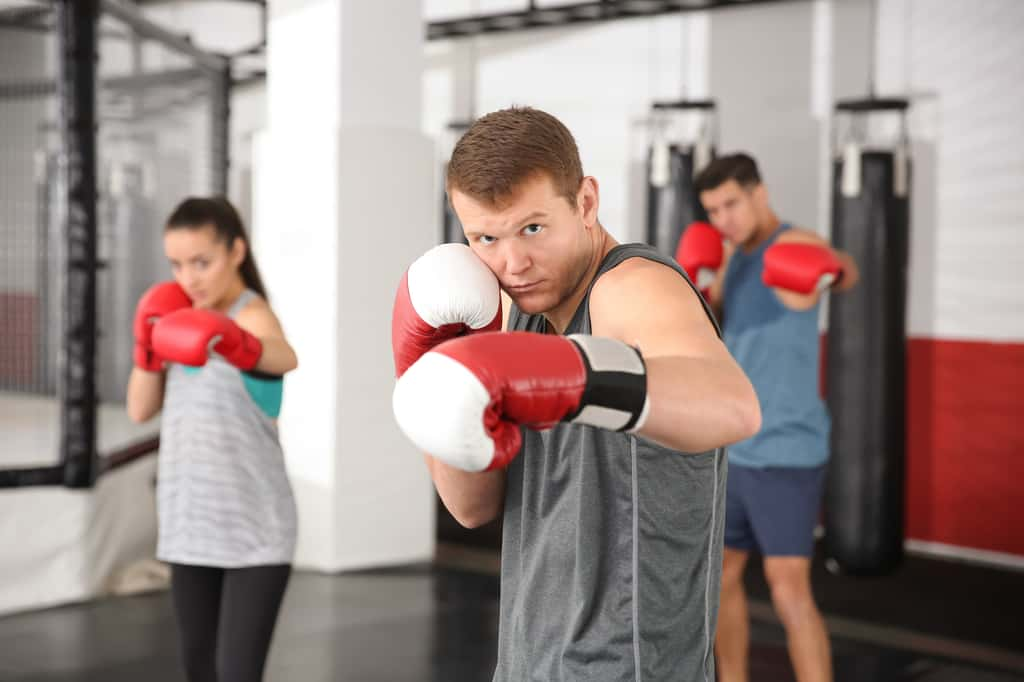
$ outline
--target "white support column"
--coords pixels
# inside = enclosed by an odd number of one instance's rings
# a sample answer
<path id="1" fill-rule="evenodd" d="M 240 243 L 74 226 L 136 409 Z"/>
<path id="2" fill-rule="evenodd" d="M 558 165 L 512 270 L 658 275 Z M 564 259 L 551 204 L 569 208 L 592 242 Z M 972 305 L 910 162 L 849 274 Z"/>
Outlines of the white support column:
<path id="1" fill-rule="evenodd" d="M 372 3 L 337 0 L 271 0 L 268 54 L 268 130 L 256 141 L 254 247 L 270 289 L 271 301 L 300 359 L 300 368 L 287 376 L 281 424 L 282 441 L 299 506 L 300 536 L 296 565 L 330 571 L 421 561 L 432 558 L 434 542 L 434 493 L 421 458 L 400 434 L 392 416 L 390 400 L 394 381 L 390 342 L 390 318 L 394 291 L 407 264 L 434 244 L 433 143 L 420 132 L 423 22 L 420 4 L 393 0 Z"/>

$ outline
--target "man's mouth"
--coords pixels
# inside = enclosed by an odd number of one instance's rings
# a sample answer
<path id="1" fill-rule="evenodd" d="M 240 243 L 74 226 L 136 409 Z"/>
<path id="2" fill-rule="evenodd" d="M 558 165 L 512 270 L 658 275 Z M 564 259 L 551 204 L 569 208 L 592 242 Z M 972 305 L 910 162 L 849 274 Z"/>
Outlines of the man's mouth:
<path id="1" fill-rule="evenodd" d="M 530 283 L 515 285 L 507 285 L 506 288 L 509 293 L 514 293 L 518 294 L 525 293 L 537 287 L 540 283 L 539 281 Z"/>

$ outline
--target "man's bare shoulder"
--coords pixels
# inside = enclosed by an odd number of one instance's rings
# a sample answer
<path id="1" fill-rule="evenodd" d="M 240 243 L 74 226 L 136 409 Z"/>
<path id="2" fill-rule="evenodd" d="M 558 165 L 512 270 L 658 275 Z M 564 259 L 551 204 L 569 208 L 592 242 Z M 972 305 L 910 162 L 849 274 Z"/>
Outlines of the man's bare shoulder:
<path id="1" fill-rule="evenodd" d="M 688 288 L 681 274 L 666 264 L 640 256 L 636 256 L 627 259 L 601 276 L 595 283 L 591 295 L 591 301 L 595 298 L 619 298 L 623 296 L 633 296 L 647 294 L 653 295 L 662 291 L 667 286 L 671 288 L 680 287 L 680 291 Z"/>
<path id="2" fill-rule="evenodd" d="M 827 246 L 829 242 L 820 235 L 812 230 L 800 227 L 793 227 L 779 235 L 776 241 L 778 243 L 807 243 Z"/>
<path id="3" fill-rule="evenodd" d="M 600 277 L 594 285 L 590 299 L 590 313 L 594 328 L 606 326 L 618 328 L 618 321 L 644 318 L 659 311 L 658 316 L 687 309 L 695 304 L 699 307 L 697 295 L 679 272 L 665 264 L 641 257 L 635 257 L 626 260 Z"/>

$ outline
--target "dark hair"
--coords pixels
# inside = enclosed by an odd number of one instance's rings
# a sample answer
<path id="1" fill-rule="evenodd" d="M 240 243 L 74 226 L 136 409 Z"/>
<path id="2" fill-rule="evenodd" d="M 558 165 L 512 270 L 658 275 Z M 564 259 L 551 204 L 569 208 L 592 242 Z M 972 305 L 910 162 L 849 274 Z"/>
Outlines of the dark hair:
<path id="1" fill-rule="evenodd" d="M 245 257 L 239 269 L 245 285 L 265 298 L 268 298 L 242 220 L 234 206 L 224 196 L 213 197 L 190 197 L 181 202 L 172 212 L 166 223 L 165 231 L 176 229 L 199 229 L 209 225 L 213 227 L 218 240 L 226 244 L 230 250 L 237 238 L 246 245 Z"/>
<path id="2" fill-rule="evenodd" d="M 476 121 L 456 144 L 447 168 L 446 191 L 456 189 L 488 205 L 495 206 L 510 198 L 524 182 L 542 173 L 550 177 L 556 190 L 574 206 L 583 177 L 582 166 L 575 140 L 567 128 L 557 118 L 543 111 L 527 107 L 512 107 L 487 114 Z"/>
<path id="3" fill-rule="evenodd" d="M 698 175 L 694 181 L 696 193 L 713 190 L 731 180 L 735 180 L 741 186 L 748 189 L 762 182 L 756 162 L 750 155 L 743 153 L 737 153 L 719 157 L 710 162 Z"/>

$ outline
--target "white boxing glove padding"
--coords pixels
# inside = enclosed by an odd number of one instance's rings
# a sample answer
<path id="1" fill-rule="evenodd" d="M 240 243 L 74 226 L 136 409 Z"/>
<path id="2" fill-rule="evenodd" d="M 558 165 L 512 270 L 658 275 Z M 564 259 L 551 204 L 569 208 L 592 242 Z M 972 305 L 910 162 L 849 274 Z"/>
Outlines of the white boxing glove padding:
<path id="1" fill-rule="evenodd" d="M 409 268 L 407 278 L 410 299 L 415 310 L 422 320 L 436 328 L 444 325 L 463 323 L 474 329 L 481 329 L 493 322 L 500 308 L 500 287 L 497 279 L 485 264 L 465 244 L 449 243 L 434 247 L 414 262 Z"/>
<path id="2" fill-rule="evenodd" d="M 471 472 L 484 471 L 491 463 L 494 456 L 494 442 L 485 430 L 483 415 L 491 400 L 489 392 L 471 371 L 456 360 L 439 353 L 427 353 L 409 368 L 398 381 L 393 392 L 393 410 L 399 427 L 416 446 L 426 453 L 454 467 Z"/>

